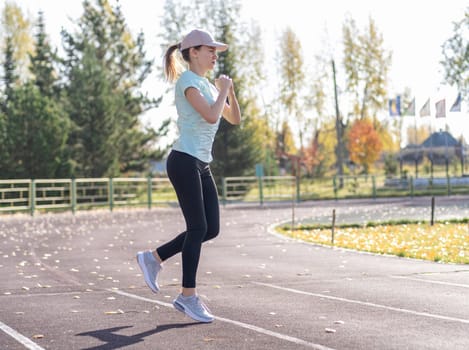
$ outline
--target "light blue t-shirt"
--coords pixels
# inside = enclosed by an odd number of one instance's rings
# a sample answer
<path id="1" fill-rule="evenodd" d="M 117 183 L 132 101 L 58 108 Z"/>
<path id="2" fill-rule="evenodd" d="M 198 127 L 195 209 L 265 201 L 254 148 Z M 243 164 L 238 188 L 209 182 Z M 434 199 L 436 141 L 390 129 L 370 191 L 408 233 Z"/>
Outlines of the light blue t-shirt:
<path id="1" fill-rule="evenodd" d="M 215 124 L 208 123 L 192 106 L 185 97 L 186 88 L 193 87 L 199 90 L 206 99 L 210 105 L 214 104 L 218 96 L 218 89 L 206 79 L 187 69 L 180 77 L 176 83 L 175 92 L 175 103 L 178 115 L 177 125 L 179 131 L 179 135 L 172 148 L 177 151 L 183 152 L 191 155 L 204 162 L 208 163 L 212 161 L 212 146 L 220 121 L 220 117 Z"/>

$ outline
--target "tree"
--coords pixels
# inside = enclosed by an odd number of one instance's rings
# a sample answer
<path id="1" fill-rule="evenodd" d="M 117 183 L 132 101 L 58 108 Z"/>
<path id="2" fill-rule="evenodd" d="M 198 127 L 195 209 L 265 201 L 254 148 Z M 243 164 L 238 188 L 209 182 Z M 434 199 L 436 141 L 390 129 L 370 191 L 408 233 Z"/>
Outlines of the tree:
<path id="1" fill-rule="evenodd" d="M 5 56 L 3 64 L 3 74 L 2 78 L 3 88 L 3 97 L 1 105 L 2 106 L 2 110 L 5 114 L 7 112 L 8 104 L 11 98 L 11 94 L 14 88 L 19 82 L 19 78 L 16 70 L 17 66 L 16 61 L 14 57 L 14 49 L 12 37 L 8 36 L 5 39 Z"/>
<path id="2" fill-rule="evenodd" d="M 343 62 L 346 74 L 346 87 L 348 92 L 352 97 L 352 115 L 363 119 L 367 117 L 372 117 L 375 123 L 376 113 L 386 107 L 387 99 L 387 78 L 391 60 L 391 54 L 386 52 L 383 46 L 383 37 L 379 32 L 373 19 L 370 16 L 368 26 L 364 33 L 360 33 L 354 20 L 350 18 L 346 19 L 343 25 L 344 58 Z"/>
<path id="3" fill-rule="evenodd" d="M 407 140 L 408 138 L 410 144 L 417 145 L 419 145 L 425 141 L 430 135 L 430 131 L 428 127 L 429 126 L 422 125 L 418 127 L 416 126 L 407 128 Z"/>
<path id="4" fill-rule="evenodd" d="M 61 106 L 48 96 L 42 95 L 38 87 L 30 82 L 12 90 L 11 102 L 8 109 L 8 134 L 12 147 L 9 152 L 11 168 L 7 170 L 10 178 L 53 178 L 61 175 L 60 170 L 63 164 L 63 157 L 65 150 L 69 127 L 69 121 Z"/>
<path id="5" fill-rule="evenodd" d="M 326 83 L 329 78 L 329 63 L 327 59 L 320 55 L 316 55 L 313 66 L 316 69 L 310 73 L 308 71 L 308 77 L 311 76 L 311 83 L 309 86 L 309 90 L 305 100 L 305 108 L 315 114 L 315 118 L 311 118 L 312 124 L 313 125 L 310 143 L 306 148 L 304 162 L 310 175 L 316 174 L 314 175 L 324 174 L 325 169 L 323 167 L 325 156 L 323 153 L 324 148 L 320 143 L 320 136 L 323 131 L 322 125 L 324 117 L 326 114 L 326 91 Z"/>
<path id="6" fill-rule="evenodd" d="M 306 128 L 306 124 L 304 112 L 304 97 L 305 81 L 304 62 L 301 49 L 301 43 L 292 29 L 288 26 L 283 33 L 280 40 L 279 67 L 279 71 L 281 79 L 280 92 L 279 100 L 286 110 L 288 119 L 292 117 L 296 120 L 299 134 L 300 148 L 300 159 L 302 156 L 304 132 Z"/>
<path id="7" fill-rule="evenodd" d="M 87 0 L 83 1 L 84 13 L 77 22 L 79 30 L 74 33 L 62 32 L 67 57 L 65 61 L 65 71 L 67 76 L 66 89 L 68 100 L 68 110 L 72 120 L 76 125 L 70 139 L 77 170 L 76 175 L 85 176 L 115 176 L 123 172 L 142 172 L 149 168 L 150 162 L 157 153 L 153 148 L 157 134 L 142 127 L 139 117 L 143 112 L 158 105 L 161 100 L 148 97 L 141 92 L 141 86 L 150 73 L 153 62 L 147 58 L 144 49 L 144 37 L 142 32 L 134 39 L 128 29 L 120 7 L 112 7 L 108 0 L 96 0 L 95 7 Z"/>
<path id="8" fill-rule="evenodd" d="M 382 144 L 378 134 L 375 130 L 372 122 L 368 119 L 358 119 L 354 121 L 348 134 L 348 141 L 347 148 L 350 154 L 350 160 L 359 165 L 363 166 L 365 174 L 368 174 L 371 166 L 379 157 L 382 148 Z"/>
<path id="9" fill-rule="evenodd" d="M 253 39 L 247 30 L 242 34 L 241 24 L 237 24 L 239 16 L 240 6 L 238 1 L 228 2 L 219 2 L 218 14 L 212 17 L 219 19 L 216 25 L 216 29 L 222 42 L 226 42 L 230 46 L 229 50 L 220 55 L 217 67 L 214 72 L 215 77 L 222 73 L 228 75 L 232 78 L 236 94 L 237 94 L 242 116 L 242 125 L 234 126 L 222 119 L 214 141 L 213 150 L 215 158 L 212 166 L 217 177 L 238 176 L 254 173 L 255 164 L 263 160 L 265 154 L 264 150 L 267 144 L 265 138 L 268 133 L 267 126 L 260 117 L 260 111 L 253 95 L 246 92 L 255 87 L 249 84 L 248 75 L 252 79 L 255 73 L 257 59 L 253 63 L 254 70 L 243 69 L 242 54 L 249 49 L 252 56 L 262 57 L 262 52 L 250 46 L 246 48 Z M 245 40 L 238 40 L 244 36 Z"/>
<path id="10" fill-rule="evenodd" d="M 59 104 L 49 96 L 43 94 L 34 79 L 19 85 L 19 78 L 16 72 L 16 62 L 14 58 L 13 40 L 8 36 L 6 45 L 4 65 L 4 79 L 5 92 L 2 105 L 3 117 L 2 136 L 1 162 L 0 167 L 3 176 L 10 178 L 45 178 L 54 177 L 60 174 L 59 170 L 62 164 L 65 145 L 68 135 L 68 118 Z"/>
<path id="11" fill-rule="evenodd" d="M 297 149 L 294 141 L 294 137 L 289 124 L 286 120 L 284 120 L 279 131 L 276 135 L 276 156 L 279 163 L 279 167 L 281 172 L 285 172 L 289 165 L 293 170 L 296 166 L 296 164 L 289 164 L 292 156 L 297 154 Z"/>
<path id="12" fill-rule="evenodd" d="M 219 54 L 218 63 L 210 79 L 222 73 L 228 75 L 232 78 L 240 106 L 242 117 L 242 123 L 238 126 L 232 126 L 222 118 L 213 146 L 214 159 L 211 166 L 216 177 L 239 176 L 253 173 L 255 164 L 261 161 L 267 154 L 266 150 L 270 143 L 266 141 L 266 135 L 269 135 L 268 124 L 262 117 L 255 93 L 257 85 L 263 77 L 258 74 L 260 70 L 262 54 L 259 43 L 259 30 L 254 27 L 248 28 L 239 20 L 240 0 L 221 1 L 217 0 L 209 1 L 198 0 L 191 2 L 176 2 L 168 0 L 165 3 L 165 15 L 162 21 L 162 26 L 166 31 L 162 34 L 163 42 L 162 49 L 166 50 L 168 45 L 180 42 L 181 36 L 194 27 L 201 27 L 211 32 L 217 40 L 227 43 L 229 47 L 228 51 Z M 249 63 L 242 60 L 249 58 Z M 258 43 L 255 47 L 252 42 Z M 257 58 L 252 61 L 252 57 Z"/>
<path id="13" fill-rule="evenodd" d="M 28 68 L 29 62 L 29 55 L 33 50 L 33 40 L 31 34 L 31 23 L 24 15 L 20 7 L 13 2 L 7 1 L 2 11 L 1 22 L 3 30 L 0 30 L 0 36 L 5 43 L 5 38 L 10 38 L 7 40 L 11 40 L 11 44 L 13 48 L 13 58 L 16 63 L 16 73 L 21 81 L 24 81 L 28 76 L 29 72 Z"/>
<path id="14" fill-rule="evenodd" d="M 454 32 L 452 37 L 445 41 L 445 42 L 442 46 L 442 53 L 444 57 L 440 62 L 444 69 L 444 79 L 446 83 L 457 87 L 463 98 L 469 96 L 469 35 L 469 7 L 467 7 L 463 19 L 458 22 L 454 22 Z"/>
<path id="15" fill-rule="evenodd" d="M 108 72 L 101 61 L 96 57 L 96 51 L 94 47 L 87 45 L 79 62 L 71 68 L 68 74 L 70 82 L 66 88 L 68 101 L 67 106 L 67 111 L 74 124 L 69 140 L 74 166 L 72 173 L 78 176 L 92 177 L 115 176 L 119 174 L 119 148 L 115 146 L 120 130 L 117 118 L 120 108 L 123 108 L 122 100 L 113 93 Z"/>
<path id="16" fill-rule="evenodd" d="M 46 33 L 43 13 L 39 11 L 37 25 L 37 31 L 35 35 L 35 45 L 34 53 L 30 55 L 30 71 L 33 76 L 32 78 L 42 95 L 51 97 L 58 93 L 56 84 L 58 79 L 58 75 L 54 67 L 58 60 L 56 53 L 53 50 L 48 41 L 47 33 Z"/>
<path id="17" fill-rule="evenodd" d="M 18 77 L 16 73 L 16 63 L 14 59 L 14 51 L 11 37 L 7 36 L 5 39 L 5 57 L 3 63 L 3 75 L 1 78 L 3 85 L 3 93 L 0 102 L 0 172 L 3 177 L 7 177 L 7 175 L 13 166 L 10 153 L 13 148 L 14 150 L 14 143 L 9 132 L 9 120 L 10 122 L 9 114 L 12 102 L 14 88 L 18 81 Z"/>

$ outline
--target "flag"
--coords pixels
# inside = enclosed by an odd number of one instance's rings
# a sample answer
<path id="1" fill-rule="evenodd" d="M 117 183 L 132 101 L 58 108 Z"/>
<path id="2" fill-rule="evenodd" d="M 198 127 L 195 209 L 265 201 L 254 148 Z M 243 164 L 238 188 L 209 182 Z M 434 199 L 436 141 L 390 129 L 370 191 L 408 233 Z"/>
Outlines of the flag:
<path id="1" fill-rule="evenodd" d="M 460 112 L 461 110 L 461 93 L 458 93 L 457 97 L 455 101 L 450 109 L 450 112 Z"/>
<path id="2" fill-rule="evenodd" d="M 420 117 L 430 116 L 430 99 L 429 97 L 423 106 L 420 111 Z"/>
<path id="3" fill-rule="evenodd" d="M 442 99 L 435 104 L 436 112 L 435 117 L 438 118 L 445 118 L 446 116 L 445 99 Z"/>
<path id="4" fill-rule="evenodd" d="M 415 97 L 409 104 L 403 114 L 405 116 L 415 116 Z"/>
<path id="5" fill-rule="evenodd" d="M 399 116 L 401 115 L 400 104 L 400 96 L 398 96 L 394 99 L 389 99 L 389 115 L 392 116 Z"/>

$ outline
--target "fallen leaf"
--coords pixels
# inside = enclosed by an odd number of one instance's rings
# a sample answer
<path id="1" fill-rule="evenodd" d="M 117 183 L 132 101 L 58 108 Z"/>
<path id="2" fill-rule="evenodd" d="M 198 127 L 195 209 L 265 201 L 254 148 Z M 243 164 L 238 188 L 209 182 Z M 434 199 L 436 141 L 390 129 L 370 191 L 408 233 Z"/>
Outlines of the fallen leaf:
<path id="1" fill-rule="evenodd" d="M 123 310 L 119 309 L 114 311 L 109 311 L 105 312 L 106 315 L 110 315 L 123 314 L 124 312 Z"/>

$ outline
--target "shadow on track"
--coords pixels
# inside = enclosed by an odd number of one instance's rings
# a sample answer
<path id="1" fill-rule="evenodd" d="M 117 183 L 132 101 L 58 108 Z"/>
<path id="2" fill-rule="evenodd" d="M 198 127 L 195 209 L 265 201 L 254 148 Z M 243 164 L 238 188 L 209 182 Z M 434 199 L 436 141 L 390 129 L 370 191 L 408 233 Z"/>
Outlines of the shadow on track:
<path id="1" fill-rule="evenodd" d="M 188 323 L 167 324 L 160 325 L 150 330 L 133 335 L 126 335 L 116 334 L 118 331 L 132 327 L 134 326 L 123 326 L 80 333 L 76 336 L 90 336 L 100 340 L 101 341 L 107 343 L 97 346 L 85 348 L 81 350 L 110 350 L 132 345 L 144 341 L 145 337 L 165 331 L 171 329 L 183 328 L 194 325 L 200 325 L 204 323 L 192 322 Z"/>

